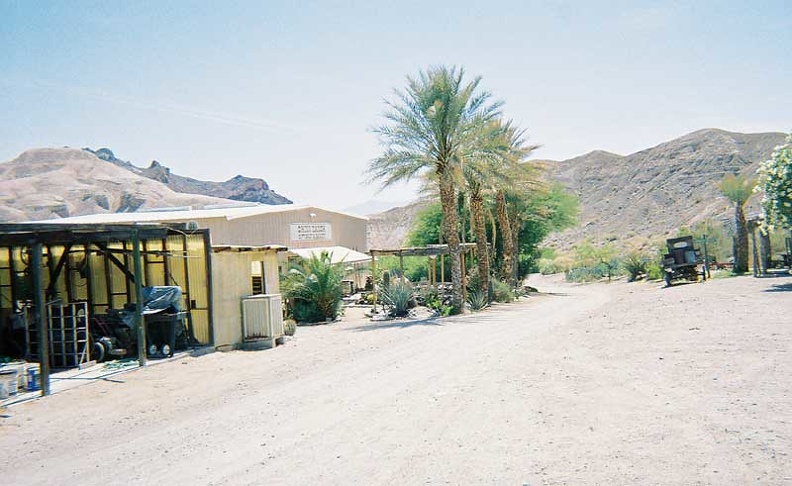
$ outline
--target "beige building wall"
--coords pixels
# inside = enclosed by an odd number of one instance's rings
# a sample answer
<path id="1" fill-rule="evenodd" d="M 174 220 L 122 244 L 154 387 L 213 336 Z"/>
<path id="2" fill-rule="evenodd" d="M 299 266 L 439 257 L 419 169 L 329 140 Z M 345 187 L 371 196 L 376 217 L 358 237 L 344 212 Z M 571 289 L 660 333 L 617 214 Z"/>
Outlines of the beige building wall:
<path id="1" fill-rule="evenodd" d="M 282 245 L 291 248 L 311 248 L 333 246 L 341 246 L 362 252 L 367 252 L 367 219 L 329 211 L 314 207 L 308 207 L 287 211 L 268 213 L 228 220 L 224 217 L 214 218 L 192 218 L 186 216 L 184 224 L 191 220 L 196 221 L 199 227 L 211 230 L 212 245 L 245 245 L 249 246 Z M 301 232 L 298 230 L 316 228 L 313 232 Z"/>
<path id="2" fill-rule="evenodd" d="M 212 259 L 213 316 L 215 347 L 219 349 L 231 349 L 242 343 L 242 322 L 241 297 L 252 295 L 252 262 L 263 262 L 264 274 L 264 293 L 269 294 L 280 294 L 278 274 L 277 254 L 275 250 L 266 251 L 229 251 L 213 252 Z"/>

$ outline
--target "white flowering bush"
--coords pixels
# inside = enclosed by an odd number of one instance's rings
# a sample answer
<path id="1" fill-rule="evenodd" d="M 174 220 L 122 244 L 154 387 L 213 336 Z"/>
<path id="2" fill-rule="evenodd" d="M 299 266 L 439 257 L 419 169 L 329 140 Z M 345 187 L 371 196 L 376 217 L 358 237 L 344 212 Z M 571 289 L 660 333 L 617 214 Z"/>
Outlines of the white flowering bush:
<path id="1" fill-rule="evenodd" d="M 786 144 L 776 147 L 770 159 L 762 163 L 758 170 L 760 180 L 756 190 L 762 190 L 764 194 L 762 201 L 767 226 L 771 228 L 776 226 L 785 227 L 792 227 L 792 133 L 787 137 Z"/>

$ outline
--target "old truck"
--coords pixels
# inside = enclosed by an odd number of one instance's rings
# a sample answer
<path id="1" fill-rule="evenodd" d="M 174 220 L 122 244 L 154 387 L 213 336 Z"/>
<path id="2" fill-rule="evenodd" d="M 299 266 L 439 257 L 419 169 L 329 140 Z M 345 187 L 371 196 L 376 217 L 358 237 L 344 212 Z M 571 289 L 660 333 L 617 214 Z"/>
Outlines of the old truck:
<path id="1" fill-rule="evenodd" d="M 701 277 L 706 281 L 706 275 L 704 267 L 704 261 L 700 249 L 694 247 L 693 236 L 683 236 L 666 240 L 668 252 L 664 255 L 663 262 L 664 276 L 667 287 L 671 285 L 673 281 L 682 279 L 695 282 Z"/>

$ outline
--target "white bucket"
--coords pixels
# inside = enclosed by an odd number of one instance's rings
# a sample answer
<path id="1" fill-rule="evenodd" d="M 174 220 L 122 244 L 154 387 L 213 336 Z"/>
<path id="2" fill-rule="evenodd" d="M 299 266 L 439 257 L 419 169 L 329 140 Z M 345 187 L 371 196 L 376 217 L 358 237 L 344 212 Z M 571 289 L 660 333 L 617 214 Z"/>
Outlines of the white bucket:
<path id="1" fill-rule="evenodd" d="M 16 395 L 17 391 L 18 377 L 18 371 L 14 368 L 4 367 L 0 369 L 0 383 L 4 389 L 6 395 Z"/>
<path id="2" fill-rule="evenodd" d="M 23 360 L 19 360 L 17 361 L 13 361 L 5 365 L 5 368 L 14 369 L 17 371 L 17 390 L 24 391 L 27 387 L 27 375 L 26 370 L 27 366 L 27 362 Z"/>

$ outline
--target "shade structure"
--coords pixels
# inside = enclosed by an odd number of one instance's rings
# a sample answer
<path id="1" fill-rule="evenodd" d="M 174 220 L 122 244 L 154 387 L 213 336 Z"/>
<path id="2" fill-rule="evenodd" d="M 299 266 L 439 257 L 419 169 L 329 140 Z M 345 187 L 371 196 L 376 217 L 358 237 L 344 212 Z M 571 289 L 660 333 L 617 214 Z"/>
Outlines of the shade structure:
<path id="1" fill-rule="evenodd" d="M 356 263 L 370 261 L 371 257 L 369 255 L 341 246 L 331 246 L 329 247 L 303 248 L 290 248 L 288 252 L 303 258 L 310 258 L 313 256 L 320 256 L 322 252 L 326 252 L 331 255 L 331 263 Z"/>

